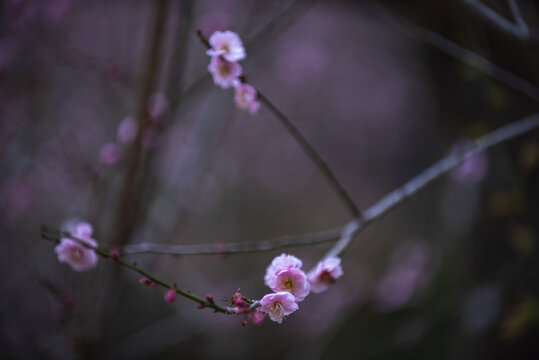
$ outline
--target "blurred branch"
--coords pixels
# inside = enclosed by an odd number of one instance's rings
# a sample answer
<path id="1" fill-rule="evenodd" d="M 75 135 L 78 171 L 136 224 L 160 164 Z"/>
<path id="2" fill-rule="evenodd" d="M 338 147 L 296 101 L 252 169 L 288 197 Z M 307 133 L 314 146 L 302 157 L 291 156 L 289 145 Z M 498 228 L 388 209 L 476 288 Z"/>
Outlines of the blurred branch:
<path id="1" fill-rule="evenodd" d="M 349 195 L 337 179 L 327 164 L 310 144 L 295 125 L 264 95 L 257 89 L 258 100 L 267 107 L 270 112 L 277 118 L 306 154 L 322 173 L 347 207 L 352 216 L 357 217 L 361 217 L 361 213 Z M 197 35 L 206 48 L 210 48 L 211 47 L 207 39 L 203 34 L 201 30 L 197 30 Z"/>
<path id="2" fill-rule="evenodd" d="M 416 26 L 397 16 L 388 12 L 387 10 L 382 9 L 389 23 L 397 27 L 402 31 L 410 36 L 436 48 L 441 51 L 472 66 L 513 89 L 527 96 L 535 101 L 539 101 L 539 88 L 533 84 L 526 80 L 493 63 L 487 59 L 453 42 L 437 33 L 427 29 Z"/>
<path id="3" fill-rule="evenodd" d="M 292 236 L 288 236 L 266 241 L 246 243 L 230 243 L 219 246 L 215 245 L 165 245 L 146 243 L 128 245 L 122 250 L 126 253 L 148 253 L 178 255 L 192 255 L 225 254 L 245 252 L 261 252 L 295 246 L 306 246 L 339 240 L 327 253 L 325 257 L 336 256 L 342 253 L 353 240 L 356 235 L 372 223 L 378 220 L 395 208 L 411 198 L 450 170 L 475 154 L 510 140 L 514 138 L 539 128 L 539 112 L 506 125 L 483 136 L 472 142 L 461 150 L 447 155 L 401 186 L 385 196 L 365 211 L 363 217 L 351 221 L 341 227 L 314 233 Z"/>
<path id="4" fill-rule="evenodd" d="M 167 17 L 168 0 L 159 0 L 153 3 L 154 9 L 152 16 L 151 31 L 147 56 L 143 64 L 143 72 L 140 92 L 138 97 L 137 104 L 136 115 L 138 123 L 138 132 L 128 162 L 128 167 L 120 195 L 116 218 L 117 222 L 116 231 L 113 237 L 113 243 L 122 246 L 128 241 L 132 231 L 133 220 L 136 209 L 134 198 L 137 199 L 136 193 L 140 183 L 139 174 L 143 155 L 143 138 L 145 130 L 150 121 L 148 115 L 148 102 L 157 82 L 161 59 L 161 53 L 160 48 L 164 37 L 164 33 Z"/>
<path id="5" fill-rule="evenodd" d="M 513 14 L 516 18 L 517 24 L 511 22 L 491 8 L 476 0 L 460 0 L 477 14 L 490 22 L 499 29 L 506 33 L 525 41 L 531 40 L 531 34 L 529 28 L 524 22 L 520 14 L 518 7 L 514 1 L 509 0 L 509 5 Z"/>
<path id="6" fill-rule="evenodd" d="M 309 157 L 315 164 L 326 178 L 332 187 L 337 193 L 343 202 L 344 202 L 352 216 L 357 217 L 361 217 L 361 212 L 355 204 L 351 197 L 337 179 L 327 164 L 305 138 L 294 124 L 264 95 L 257 89 L 258 97 L 259 101 L 267 107 L 281 123 Z"/>
<path id="7" fill-rule="evenodd" d="M 68 238 L 94 251 L 100 256 L 108 259 L 138 273 L 159 285 L 167 289 L 171 289 L 174 285 L 160 278 L 156 275 L 140 267 L 135 263 L 130 262 L 121 257 L 114 256 L 109 252 L 97 247 L 95 247 L 80 239 L 73 236 L 68 232 L 62 232 L 42 225 L 41 230 L 41 235 L 42 239 L 52 241 L 56 243 L 60 242 L 62 238 Z M 236 313 L 235 309 L 226 307 L 216 304 L 212 301 L 205 299 L 185 290 L 176 287 L 176 291 L 178 294 L 196 302 L 205 307 L 211 308 L 218 312 L 229 314 L 234 314 Z"/>

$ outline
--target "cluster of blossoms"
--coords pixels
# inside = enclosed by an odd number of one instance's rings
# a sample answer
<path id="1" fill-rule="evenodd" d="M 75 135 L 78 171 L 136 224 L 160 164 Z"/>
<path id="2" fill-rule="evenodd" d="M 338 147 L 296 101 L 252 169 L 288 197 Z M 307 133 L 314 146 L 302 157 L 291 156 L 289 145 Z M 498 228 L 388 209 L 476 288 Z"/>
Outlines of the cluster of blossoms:
<path id="1" fill-rule="evenodd" d="M 117 133 L 116 140 L 105 144 L 101 149 L 100 159 L 102 163 L 110 166 L 118 163 L 121 159 L 126 146 L 134 142 L 137 136 L 138 130 L 138 125 L 134 116 L 127 116 L 122 120 L 117 129 Z M 169 107 L 169 103 L 164 94 L 160 93 L 156 93 L 149 98 L 147 110 L 151 125 L 147 127 L 142 135 L 142 140 L 144 148 L 151 148 L 155 142 L 156 133 L 155 128 L 167 112 Z"/>
<path id="2" fill-rule="evenodd" d="M 246 53 L 240 37 L 235 32 L 229 31 L 216 31 L 209 37 L 209 43 L 211 47 L 207 52 L 211 59 L 208 69 L 213 77 L 214 83 L 224 89 L 232 87 L 235 89 L 235 103 L 237 107 L 244 110 L 248 110 L 251 114 L 255 114 L 259 110 L 260 104 L 257 99 L 258 95 L 256 89 L 241 81 L 242 68 L 238 61 L 245 59 Z"/>
<path id="3" fill-rule="evenodd" d="M 76 271 L 84 271 L 92 269 L 97 265 L 98 257 L 94 250 L 89 248 L 74 240 L 66 238 L 62 238 L 55 249 L 59 262 L 67 263 L 69 265 Z M 93 247 L 97 247 L 97 242 L 92 238 L 93 228 L 88 222 L 73 222 L 65 226 L 67 230 L 70 232 L 72 236 Z"/>
<path id="4" fill-rule="evenodd" d="M 275 258 L 267 268 L 264 279 L 266 285 L 272 289 L 274 293 L 265 295 L 260 301 L 260 306 L 258 310 L 269 315 L 270 319 L 276 322 L 281 323 L 284 317 L 299 309 L 298 303 L 304 300 L 307 295 L 311 292 L 318 293 L 323 292 L 343 274 L 340 258 L 336 257 L 327 258 L 318 263 L 314 270 L 307 274 L 301 269 L 303 262 L 294 255 L 283 254 Z"/>

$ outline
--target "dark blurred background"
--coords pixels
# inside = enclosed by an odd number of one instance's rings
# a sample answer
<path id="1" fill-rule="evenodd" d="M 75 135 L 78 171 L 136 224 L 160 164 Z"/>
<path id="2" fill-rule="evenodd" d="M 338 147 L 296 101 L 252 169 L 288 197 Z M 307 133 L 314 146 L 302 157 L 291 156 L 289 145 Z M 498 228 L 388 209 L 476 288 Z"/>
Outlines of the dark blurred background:
<path id="1" fill-rule="evenodd" d="M 337 359 L 530 359 L 539 357 L 539 281 L 538 246 L 539 216 L 539 134 L 531 133 L 475 157 L 360 234 L 342 257 L 344 276 L 325 293 L 310 296 L 280 325 L 267 320 L 262 326 L 240 326 L 241 318 L 197 310 L 196 304 L 180 297 L 172 305 L 163 301 L 164 289 L 141 287 L 137 275 L 101 258 L 97 268 L 80 274 L 57 261 L 54 244 L 40 239 L 41 224 L 58 227 L 74 217 L 94 224 L 96 240 L 105 248 L 117 246 L 118 227 L 128 227 L 124 243 L 204 244 L 254 241 L 332 228 L 346 223 L 351 217 L 323 176 L 270 112 L 264 107 L 254 116 L 235 108 L 232 91 L 214 87 L 207 72 L 208 59 L 195 31 L 237 30 L 246 44 L 247 58 L 243 63 L 247 78 L 285 113 L 323 157 L 362 210 L 467 140 L 538 110 L 539 43 L 509 35 L 459 1 L 206 1 L 169 1 L 160 61 L 152 93 L 163 100 L 143 142 L 144 161 L 139 169 L 140 181 L 128 200 L 130 217 L 117 215 L 133 155 L 132 146 L 117 142 L 117 128 L 126 116 L 136 116 L 156 1 L 4 0 L 0 10 L 0 354 L 7 359 L 167 359 L 178 358 Z M 270 291 L 263 283 L 264 269 L 281 250 L 264 253 L 202 256 L 130 255 L 129 259 L 188 290 L 201 294 L 210 293 L 222 303 L 239 288 L 249 298 L 259 298 Z M 285 250 L 303 259 L 306 268 L 311 268 L 330 244 Z M 539 30 L 539 6 L 532 0 L 516 1 L 529 28 Z M 506 0 L 489 0 L 484 3 L 511 21 L 515 21 Z M 455 51 L 455 43 L 506 70 L 493 72 L 489 63 L 470 64 L 471 54 Z"/>

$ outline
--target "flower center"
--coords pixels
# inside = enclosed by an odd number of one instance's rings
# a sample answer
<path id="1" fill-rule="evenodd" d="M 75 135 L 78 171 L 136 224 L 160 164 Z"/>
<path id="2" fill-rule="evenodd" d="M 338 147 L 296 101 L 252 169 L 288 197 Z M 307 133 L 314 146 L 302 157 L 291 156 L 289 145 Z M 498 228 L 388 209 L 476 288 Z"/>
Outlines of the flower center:
<path id="1" fill-rule="evenodd" d="M 224 77 L 228 77 L 230 75 L 231 71 L 230 67 L 226 64 L 227 63 L 219 65 L 219 72 L 220 76 Z"/>
<path id="2" fill-rule="evenodd" d="M 223 43 L 220 47 L 220 50 L 224 51 L 225 53 L 229 53 L 230 51 L 229 45 L 226 42 L 224 45 Z"/>
<path id="3" fill-rule="evenodd" d="M 288 291 L 291 292 L 295 289 L 295 281 L 291 278 L 286 278 L 282 283 L 283 289 Z"/>
<path id="4" fill-rule="evenodd" d="M 277 301 L 272 303 L 270 311 L 272 316 L 275 318 L 282 318 L 284 315 L 284 310 L 282 305 L 281 302 L 280 302 Z"/>
<path id="5" fill-rule="evenodd" d="M 72 249 L 70 253 L 70 256 L 73 261 L 78 261 L 82 259 L 84 255 L 82 251 L 79 249 Z"/>
<path id="6" fill-rule="evenodd" d="M 336 282 L 336 280 L 331 276 L 330 272 L 326 271 L 324 271 L 320 276 L 321 281 L 327 284 L 332 284 Z"/>

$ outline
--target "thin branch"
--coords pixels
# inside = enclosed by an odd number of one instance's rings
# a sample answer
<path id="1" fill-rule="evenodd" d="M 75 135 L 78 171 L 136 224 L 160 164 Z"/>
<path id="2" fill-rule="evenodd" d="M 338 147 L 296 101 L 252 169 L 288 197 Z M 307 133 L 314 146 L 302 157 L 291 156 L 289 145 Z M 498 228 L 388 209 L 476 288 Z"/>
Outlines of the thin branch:
<path id="1" fill-rule="evenodd" d="M 143 74 L 140 92 L 137 101 L 136 115 L 138 123 L 138 132 L 130 156 L 127 170 L 121 192 L 117 210 L 117 229 L 113 237 L 113 243 L 122 246 L 128 241 L 132 231 L 133 220 L 135 212 L 135 194 L 140 184 L 139 171 L 143 154 L 143 137 L 145 129 L 149 123 L 148 112 L 148 101 L 155 87 L 161 61 L 161 44 L 163 40 L 167 16 L 168 0 L 159 0 L 154 3 L 155 6 L 151 24 L 152 30 L 150 37 L 147 57 L 143 64 Z"/>
<path id="2" fill-rule="evenodd" d="M 109 252 L 98 247 L 94 247 L 81 239 L 73 236 L 68 232 L 62 232 L 42 225 L 41 232 L 41 236 L 43 239 L 59 243 L 62 238 L 68 238 L 77 242 L 85 247 L 93 250 L 97 254 L 130 269 L 151 280 L 157 284 L 167 289 L 171 289 L 174 285 L 162 279 L 156 275 L 121 257 L 114 256 Z M 211 308 L 218 312 L 229 314 L 235 314 L 236 312 L 234 308 L 224 307 L 190 292 L 176 287 L 176 292 L 180 295 L 196 302 L 205 307 Z"/>
<path id="3" fill-rule="evenodd" d="M 347 208 L 354 218 L 361 217 L 361 212 L 344 188 L 337 179 L 327 164 L 313 147 L 309 143 L 296 126 L 264 95 L 257 89 L 256 89 L 260 103 L 264 104 L 268 109 L 281 123 L 300 146 L 305 153 L 318 168 L 325 177 L 341 199 L 345 204 Z M 208 41 L 201 31 L 199 29 L 196 34 L 207 49 L 211 47 Z"/>
<path id="4" fill-rule="evenodd" d="M 140 244 L 132 244 L 125 247 L 123 251 L 130 254 L 141 253 L 147 253 L 177 255 L 196 255 L 225 254 L 249 252 L 261 252 L 295 246 L 307 246 L 339 240 L 328 252 L 325 256 L 336 256 L 342 253 L 353 240 L 356 235 L 374 222 L 379 220 L 385 215 L 412 197 L 453 168 L 475 154 L 510 140 L 514 138 L 539 128 L 539 112 L 506 125 L 483 136 L 474 141 L 459 151 L 447 155 L 401 186 L 385 196 L 365 211 L 363 217 L 349 222 L 343 226 L 328 230 L 307 234 L 281 237 L 276 239 L 257 242 L 235 243 L 229 243 L 218 247 L 214 244 L 196 245 L 171 245 L 144 243 Z"/>
<path id="5" fill-rule="evenodd" d="M 280 33 L 281 33 L 300 19 L 305 14 L 309 8 L 317 2 L 317 0 L 294 0 L 268 21 L 246 42 L 246 47 L 251 51 L 256 51 L 258 46 L 267 47 L 270 42 Z M 209 74 L 205 73 L 184 90 L 171 95 L 170 100 L 170 105 L 171 113 L 175 112 L 180 99 L 186 100 L 198 93 L 211 84 L 211 78 Z"/>
<path id="6" fill-rule="evenodd" d="M 529 41 L 531 37 L 529 29 L 527 26 L 522 26 L 521 21 L 523 22 L 522 18 L 517 19 L 518 24 L 511 22 L 491 8 L 476 0 L 460 0 L 477 14 L 488 21 L 502 31 L 522 40 Z M 510 1 L 510 7 L 514 15 L 515 11 L 512 6 Z M 520 15 L 515 3 L 516 12 Z"/>
<path id="7" fill-rule="evenodd" d="M 517 0 L 508 0 L 508 4 L 511 11 L 515 20 L 520 28 L 524 31 L 530 32 L 529 31 L 529 29 L 520 12 L 520 10 L 516 1 Z"/>
<path id="8" fill-rule="evenodd" d="M 305 138 L 294 124 L 264 95 L 257 89 L 258 96 L 258 100 L 268 108 L 287 130 L 300 146 L 303 150 L 319 169 L 347 207 L 352 216 L 357 217 L 361 217 L 361 212 L 347 192 L 337 179 L 327 164 Z"/>
<path id="9" fill-rule="evenodd" d="M 533 84 L 526 80 L 493 63 L 487 59 L 453 42 L 437 33 L 427 29 L 416 26 L 382 8 L 383 14 L 386 15 L 386 19 L 389 23 L 398 28 L 406 34 L 435 48 L 481 71 L 511 88 L 536 101 L 539 101 L 539 88 Z"/>

